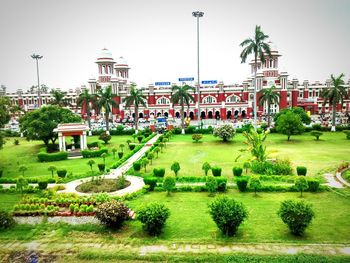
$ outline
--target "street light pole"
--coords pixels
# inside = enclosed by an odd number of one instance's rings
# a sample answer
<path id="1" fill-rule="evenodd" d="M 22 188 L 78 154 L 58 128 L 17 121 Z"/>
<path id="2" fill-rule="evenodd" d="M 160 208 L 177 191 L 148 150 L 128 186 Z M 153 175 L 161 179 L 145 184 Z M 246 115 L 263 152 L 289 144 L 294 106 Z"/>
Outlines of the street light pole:
<path id="1" fill-rule="evenodd" d="M 197 94 L 198 112 L 198 118 L 197 116 L 198 122 L 198 126 L 200 126 L 201 119 L 200 102 L 200 78 L 199 59 L 199 18 L 204 16 L 204 12 L 196 11 L 194 12 L 192 12 L 192 16 L 197 18 Z"/>
<path id="2" fill-rule="evenodd" d="M 36 60 L 37 74 L 38 90 L 38 104 L 39 108 L 41 106 L 40 89 L 39 73 L 39 71 L 38 60 L 43 58 L 43 56 L 38 55 L 34 54 L 30 56 L 32 57 L 32 58 Z"/>

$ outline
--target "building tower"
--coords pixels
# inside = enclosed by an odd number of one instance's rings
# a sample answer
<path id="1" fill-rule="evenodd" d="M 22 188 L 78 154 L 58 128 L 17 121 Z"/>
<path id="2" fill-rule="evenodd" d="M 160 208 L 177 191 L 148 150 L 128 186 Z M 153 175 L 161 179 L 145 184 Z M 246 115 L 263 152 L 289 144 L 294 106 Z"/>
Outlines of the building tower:
<path id="1" fill-rule="evenodd" d="M 104 87 L 110 84 L 111 77 L 113 76 L 114 72 L 114 67 L 115 61 L 114 61 L 111 53 L 108 49 L 104 48 L 99 53 L 96 62 L 98 65 L 98 83 L 102 86 L 100 87 Z"/>

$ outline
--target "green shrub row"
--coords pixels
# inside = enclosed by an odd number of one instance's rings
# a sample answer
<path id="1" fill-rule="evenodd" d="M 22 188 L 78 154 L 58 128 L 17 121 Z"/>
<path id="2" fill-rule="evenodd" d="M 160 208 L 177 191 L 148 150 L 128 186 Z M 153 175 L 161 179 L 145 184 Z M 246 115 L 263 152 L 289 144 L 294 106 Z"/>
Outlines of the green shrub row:
<path id="1" fill-rule="evenodd" d="M 81 153 L 84 159 L 85 158 L 90 158 L 99 157 L 104 153 L 108 153 L 108 149 L 106 148 L 102 148 L 98 150 L 82 150 Z"/>
<path id="2" fill-rule="evenodd" d="M 38 158 L 40 162 L 51 162 L 55 161 L 66 160 L 68 157 L 68 153 L 66 152 L 49 153 L 43 152 L 39 152 L 37 155 Z"/>

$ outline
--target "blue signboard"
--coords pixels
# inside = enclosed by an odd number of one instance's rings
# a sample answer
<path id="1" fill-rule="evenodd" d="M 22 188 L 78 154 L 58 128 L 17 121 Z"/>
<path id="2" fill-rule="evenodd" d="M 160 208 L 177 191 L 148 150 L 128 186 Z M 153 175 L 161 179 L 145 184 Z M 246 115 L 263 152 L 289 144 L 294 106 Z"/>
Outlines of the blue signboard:
<path id="1" fill-rule="evenodd" d="M 182 81 L 194 81 L 194 77 L 188 77 L 186 78 L 181 78 L 177 79 L 181 82 Z"/>
<path id="2" fill-rule="evenodd" d="M 172 84 L 169 82 L 155 82 L 155 85 L 158 86 L 168 86 Z"/>
<path id="3" fill-rule="evenodd" d="M 206 81 L 201 81 L 201 84 L 217 84 L 217 80 L 204 80 Z"/>

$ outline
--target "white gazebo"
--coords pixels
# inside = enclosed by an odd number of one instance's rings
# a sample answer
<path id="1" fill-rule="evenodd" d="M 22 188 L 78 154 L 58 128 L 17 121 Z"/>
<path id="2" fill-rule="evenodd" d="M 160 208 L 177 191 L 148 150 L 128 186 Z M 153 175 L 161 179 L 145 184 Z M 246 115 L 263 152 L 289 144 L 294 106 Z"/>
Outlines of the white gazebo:
<path id="1" fill-rule="evenodd" d="M 62 151 L 66 151 L 66 147 L 65 138 L 67 136 L 74 136 L 79 135 L 80 137 L 80 149 L 83 150 L 87 148 L 87 139 L 86 132 L 90 130 L 89 129 L 87 125 L 78 123 L 68 123 L 64 124 L 59 124 L 53 131 L 58 133 L 59 145 L 59 150 Z"/>

